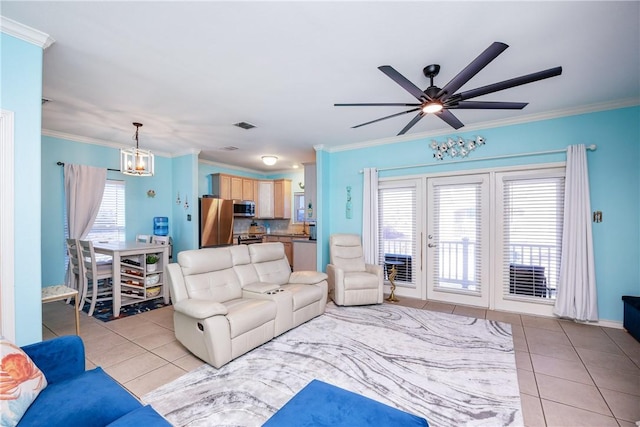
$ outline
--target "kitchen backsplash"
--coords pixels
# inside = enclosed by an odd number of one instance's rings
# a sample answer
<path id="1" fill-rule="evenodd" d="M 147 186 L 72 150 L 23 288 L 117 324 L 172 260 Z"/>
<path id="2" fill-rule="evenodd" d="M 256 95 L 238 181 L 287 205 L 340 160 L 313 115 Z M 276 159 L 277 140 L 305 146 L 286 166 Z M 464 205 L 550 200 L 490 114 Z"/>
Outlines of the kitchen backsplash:
<path id="1" fill-rule="evenodd" d="M 275 219 L 271 220 L 243 218 L 234 218 L 234 235 L 243 234 L 247 234 L 250 226 L 252 222 L 265 226 L 266 229 L 268 224 L 271 234 L 287 234 L 285 233 L 296 234 L 306 232 L 308 233 L 308 223 L 305 227 L 303 232 L 303 224 L 295 224 L 288 220 Z"/>

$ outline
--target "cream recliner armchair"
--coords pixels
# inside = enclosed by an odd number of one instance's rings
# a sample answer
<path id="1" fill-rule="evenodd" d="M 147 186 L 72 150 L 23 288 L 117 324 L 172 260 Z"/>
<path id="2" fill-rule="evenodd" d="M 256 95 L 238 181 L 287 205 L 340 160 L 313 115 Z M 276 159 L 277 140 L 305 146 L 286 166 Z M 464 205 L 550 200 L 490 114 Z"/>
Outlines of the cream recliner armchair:
<path id="1" fill-rule="evenodd" d="M 336 305 L 345 306 L 375 304 L 381 304 L 383 300 L 383 272 L 381 266 L 365 263 L 360 236 L 355 234 L 335 234 L 330 237 L 330 262 L 327 266 L 329 289 L 329 294 Z"/>

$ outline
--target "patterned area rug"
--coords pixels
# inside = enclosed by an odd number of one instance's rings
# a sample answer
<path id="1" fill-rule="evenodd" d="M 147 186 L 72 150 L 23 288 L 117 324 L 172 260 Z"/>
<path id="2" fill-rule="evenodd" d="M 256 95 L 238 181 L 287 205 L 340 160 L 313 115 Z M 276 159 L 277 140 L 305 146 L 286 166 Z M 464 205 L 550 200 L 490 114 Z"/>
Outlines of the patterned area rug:
<path id="1" fill-rule="evenodd" d="M 143 401 L 150 404 L 176 426 L 259 426 L 314 378 L 360 394 L 410 413 L 426 418 L 431 426 L 518 426 L 523 424 L 510 324 L 385 304 L 362 307 L 338 307 L 328 303 L 326 313 L 280 336 L 218 369 L 205 365 L 144 396 Z"/>
<path id="2" fill-rule="evenodd" d="M 107 322 L 138 314 L 160 308 L 165 307 L 171 304 L 164 304 L 163 298 L 156 298 L 156 299 L 144 301 L 139 303 L 123 306 L 120 311 L 120 316 L 116 318 L 113 315 L 112 301 L 101 301 L 97 302 L 93 313 L 93 317 L 104 322 Z M 90 304 L 86 302 L 82 310 L 83 311 L 88 314 Z"/>

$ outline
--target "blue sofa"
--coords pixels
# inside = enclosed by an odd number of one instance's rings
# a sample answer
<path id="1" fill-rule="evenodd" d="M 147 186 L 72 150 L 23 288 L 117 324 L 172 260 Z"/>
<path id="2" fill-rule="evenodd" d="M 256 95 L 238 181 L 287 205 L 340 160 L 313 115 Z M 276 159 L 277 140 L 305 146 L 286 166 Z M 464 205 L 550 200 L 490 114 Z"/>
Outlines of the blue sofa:
<path id="1" fill-rule="evenodd" d="M 89 371 L 85 371 L 85 352 L 82 340 L 77 336 L 65 336 L 22 347 L 46 377 L 48 384 L 31 405 L 20 421 L 19 426 L 111 426 L 115 427 L 134 426 L 167 426 L 171 425 L 150 406 L 145 406 L 99 367 Z"/>

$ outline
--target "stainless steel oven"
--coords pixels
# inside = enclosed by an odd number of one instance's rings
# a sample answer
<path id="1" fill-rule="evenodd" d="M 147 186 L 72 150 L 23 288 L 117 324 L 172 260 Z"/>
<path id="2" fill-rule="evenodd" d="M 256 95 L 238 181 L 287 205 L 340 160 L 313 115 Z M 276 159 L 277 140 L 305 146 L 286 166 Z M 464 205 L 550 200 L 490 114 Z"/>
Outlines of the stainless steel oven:
<path id="1" fill-rule="evenodd" d="M 238 244 L 246 244 L 246 245 L 258 243 L 262 243 L 263 239 L 263 235 L 249 234 L 242 234 L 244 235 L 239 235 L 237 239 L 238 240 Z"/>

